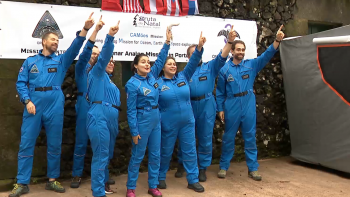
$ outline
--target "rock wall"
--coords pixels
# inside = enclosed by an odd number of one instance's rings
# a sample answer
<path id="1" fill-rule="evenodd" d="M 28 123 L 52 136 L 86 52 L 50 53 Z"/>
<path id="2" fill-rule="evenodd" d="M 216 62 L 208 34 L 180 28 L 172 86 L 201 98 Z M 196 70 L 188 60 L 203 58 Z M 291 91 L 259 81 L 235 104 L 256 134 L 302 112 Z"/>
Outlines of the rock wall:
<path id="1" fill-rule="evenodd" d="M 257 157 L 261 158 L 274 157 L 284 155 L 290 154 L 290 144 L 285 101 L 283 87 L 283 81 L 279 54 L 277 53 L 267 66 L 259 73 L 256 79 L 254 90 L 256 94 L 257 124 L 257 143 L 259 152 Z M 293 13 L 297 0 L 198 0 L 199 8 L 201 15 L 206 16 L 251 20 L 257 21 L 258 29 L 257 43 L 259 56 L 274 40 L 276 32 L 281 25 L 286 23 L 293 18 Z M 76 94 L 77 92 L 74 77 L 74 65 L 68 70 L 63 86 L 63 91 L 66 96 L 62 151 L 61 170 L 62 177 L 70 177 L 72 166 L 75 136 L 75 112 Z M 127 122 L 121 121 L 119 127 L 120 131 L 115 148 L 115 155 L 110 167 L 112 173 L 117 174 L 126 173 L 128 164 L 131 154 L 131 138 Z M 46 139 L 45 132 L 42 131 L 37 141 L 37 145 L 36 149 L 33 176 L 40 177 L 45 176 L 46 172 Z M 23 0 L 28 2 L 58 4 L 93 7 L 100 7 L 100 1 L 96 0 L 70 0 L 66 1 L 56 0 L 49 1 L 43 0 Z M 218 163 L 221 151 L 221 140 L 224 129 L 223 125 L 217 120 L 214 128 L 213 145 L 213 163 Z M 235 161 L 244 161 L 244 143 L 240 132 L 236 136 Z M 125 100 L 125 91 L 121 84 L 121 63 L 118 61 L 113 80 L 118 86 L 122 94 L 122 101 Z M 90 165 L 92 153 L 89 146 L 87 153 L 85 168 L 85 175 L 90 175 Z M 146 155 L 139 171 L 147 171 L 147 157 Z M 173 163 L 171 168 L 175 167 L 177 149 L 173 155 Z M 2 179 L 15 178 L 16 174 L 14 169 L 11 177 L 0 177 Z M 33 182 L 39 180 L 34 177 Z M 121 108 L 126 109 L 125 105 Z"/>

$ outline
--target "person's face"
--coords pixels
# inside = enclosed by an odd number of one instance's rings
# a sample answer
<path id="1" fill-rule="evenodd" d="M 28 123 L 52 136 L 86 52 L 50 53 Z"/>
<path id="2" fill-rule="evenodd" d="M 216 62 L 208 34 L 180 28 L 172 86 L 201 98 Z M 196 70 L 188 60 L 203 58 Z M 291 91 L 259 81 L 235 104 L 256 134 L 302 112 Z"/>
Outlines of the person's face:
<path id="1" fill-rule="evenodd" d="M 243 60 L 245 55 L 245 46 L 243 44 L 239 43 L 238 43 L 235 45 L 235 49 L 233 50 L 231 50 L 231 52 L 234 58 L 238 60 Z"/>
<path id="2" fill-rule="evenodd" d="M 99 49 L 95 47 L 93 47 L 91 57 L 89 61 L 89 64 L 92 66 L 96 64 L 98 57 L 100 53 Z"/>
<path id="3" fill-rule="evenodd" d="M 163 66 L 164 75 L 170 76 L 168 75 L 172 76 L 176 74 L 177 68 L 176 62 L 172 59 L 168 59 L 164 67 Z"/>
<path id="4" fill-rule="evenodd" d="M 147 56 L 142 56 L 139 60 L 138 64 L 133 66 L 137 69 L 137 73 L 142 76 L 146 76 L 150 71 L 151 67 L 149 59 Z"/>
<path id="5" fill-rule="evenodd" d="M 106 71 L 108 74 L 112 74 L 114 69 L 114 63 L 112 57 L 107 65 L 106 70 Z"/>
<path id="6" fill-rule="evenodd" d="M 189 60 L 195 50 L 195 46 L 191 47 L 189 50 L 189 54 L 188 58 Z"/>
<path id="7" fill-rule="evenodd" d="M 58 37 L 54 34 L 49 34 L 47 38 L 48 39 L 43 39 L 43 47 L 51 53 L 56 52 L 58 48 L 58 44 L 59 42 Z"/>

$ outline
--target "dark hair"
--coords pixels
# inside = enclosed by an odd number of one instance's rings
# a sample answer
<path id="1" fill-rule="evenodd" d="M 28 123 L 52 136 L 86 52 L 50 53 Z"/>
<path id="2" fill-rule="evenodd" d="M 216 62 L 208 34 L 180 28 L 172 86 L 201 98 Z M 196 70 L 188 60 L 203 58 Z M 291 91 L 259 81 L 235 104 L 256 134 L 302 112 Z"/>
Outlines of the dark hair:
<path id="1" fill-rule="evenodd" d="M 132 62 L 131 66 L 131 70 L 134 74 L 137 73 L 137 70 L 134 65 L 138 65 L 139 62 L 142 56 L 143 58 L 144 56 L 149 57 L 145 54 L 143 53 L 139 53 L 141 54 L 136 55 L 133 62 Z"/>
<path id="2" fill-rule="evenodd" d="M 198 45 L 195 44 L 193 44 L 189 46 L 187 50 L 187 55 L 188 59 L 190 55 L 190 50 L 192 47 L 196 47 Z"/>
<path id="3" fill-rule="evenodd" d="M 92 47 L 94 47 L 98 48 L 99 47 L 95 45 Z M 112 55 L 112 57 L 113 57 L 113 56 Z"/>
<path id="4" fill-rule="evenodd" d="M 232 45 L 231 50 L 235 50 L 236 43 L 237 44 L 243 44 L 245 49 L 246 47 L 246 46 L 244 42 L 245 41 L 240 40 L 236 40 L 234 41 L 233 41 Z"/>
<path id="5" fill-rule="evenodd" d="M 174 57 L 170 56 L 169 55 L 166 59 L 164 64 L 163 67 L 164 69 L 164 67 L 168 61 L 169 60 L 171 59 L 174 60 L 174 61 L 176 65 L 176 61 Z M 159 75 L 159 77 L 163 76 L 164 75 L 164 71 L 162 69 Z M 176 71 L 176 75 L 178 72 L 179 71 Z"/>
<path id="6" fill-rule="evenodd" d="M 86 72 L 89 73 L 96 64 L 92 65 L 90 65 L 90 66 L 87 70 Z M 111 57 L 113 61 L 113 54 Z M 113 63 L 114 64 L 115 64 L 114 60 Z M 108 61 L 107 66 L 109 63 Z"/>
<path id="7" fill-rule="evenodd" d="M 51 33 L 52 34 L 56 35 L 58 37 L 60 36 L 55 32 L 48 31 L 44 33 L 42 37 L 42 47 L 43 45 L 43 40 L 49 39 L 48 38 Z"/>

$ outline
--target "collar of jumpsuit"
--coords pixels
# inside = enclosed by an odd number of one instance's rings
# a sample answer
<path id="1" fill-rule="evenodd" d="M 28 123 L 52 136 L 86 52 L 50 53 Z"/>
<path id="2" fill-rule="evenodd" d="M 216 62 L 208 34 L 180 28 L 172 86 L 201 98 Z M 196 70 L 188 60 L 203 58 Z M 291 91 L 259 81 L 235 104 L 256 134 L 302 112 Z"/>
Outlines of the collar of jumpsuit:
<path id="1" fill-rule="evenodd" d="M 45 57 L 51 57 L 52 58 L 58 56 L 54 53 L 56 52 L 54 52 L 48 56 Z M 42 49 L 40 50 L 39 51 L 39 55 L 45 56 L 42 54 L 43 49 Z"/>
<path id="2" fill-rule="evenodd" d="M 167 78 L 163 75 L 160 77 L 164 80 L 176 80 L 177 78 L 177 74 L 175 74 L 171 79 Z"/>
<path id="3" fill-rule="evenodd" d="M 138 78 L 136 79 L 144 80 L 148 78 L 149 78 L 149 72 L 146 77 L 141 76 L 137 73 L 135 73 L 134 77 Z"/>
<path id="4" fill-rule="evenodd" d="M 233 63 L 233 57 L 231 57 L 229 62 L 231 66 L 243 66 L 244 60 L 244 59 L 238 64 L 237 65 Z"/>

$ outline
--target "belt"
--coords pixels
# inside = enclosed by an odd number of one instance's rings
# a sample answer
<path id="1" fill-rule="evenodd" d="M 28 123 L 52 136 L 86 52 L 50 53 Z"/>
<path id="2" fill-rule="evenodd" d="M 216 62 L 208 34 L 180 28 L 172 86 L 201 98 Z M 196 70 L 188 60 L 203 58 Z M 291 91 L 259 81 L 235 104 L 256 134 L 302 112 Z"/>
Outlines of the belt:
<path id="1" fill-rule="evenodd" d="M 59 90 L 62 88 L 59 86 L 51 86 L 49 87 L 37 87 L 33 89 L 36 91 L 48 91 L 55 90 Z"/>
<path id="2" fill-rule="evenodd" d="M 244 96 L 248 94 L 248 91 L 246 91 L 232 95 L 235 97 L 240 97 Z"/>
<path id="3" fill-rule="evenodd" d="M 212 94 L 211 92 L 206 94 L 205 94 L 199 97 L 191 97 L 191 100 L 195 101 L 199 101 L 205 98 L 207 98 L 213 95 Z"/>
<path id="4" fill-rule="evenodd" d="M 110 104 L 112 107 L 118 109 L 120 111 L 121 111 L 123 110 L 119 107 L 113 104 Z M 95 101 L 91 103 L 102 104 L 102 101 Z M 108 102 L 107 104 L 109 104 Z"/>
<path id="5" fill-rule="evenodd" d="M 153 106 L 150 108 L 154 109 L 157 109 L 158 108 L 158 104 L 157 106 Z M 137 107 L 137 109 L 145 109 L 145 107 Z M 146 106 L 146 108 L 147 108 L 147 107 Z"/>

